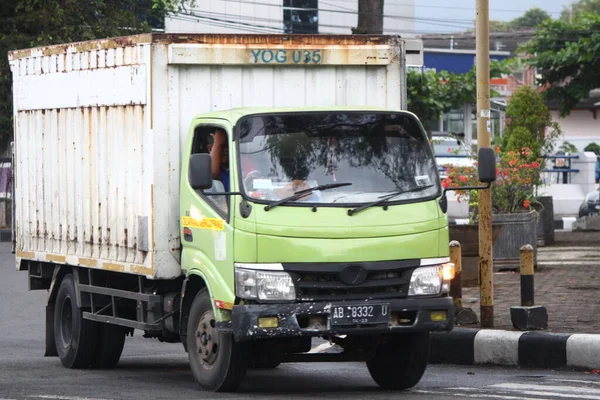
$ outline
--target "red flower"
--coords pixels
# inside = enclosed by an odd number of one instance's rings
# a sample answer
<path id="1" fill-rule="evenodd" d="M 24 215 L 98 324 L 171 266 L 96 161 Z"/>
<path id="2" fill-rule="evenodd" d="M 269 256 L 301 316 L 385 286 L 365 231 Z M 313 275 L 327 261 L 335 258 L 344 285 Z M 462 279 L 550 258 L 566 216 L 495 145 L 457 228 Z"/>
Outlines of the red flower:
<path id="1" fill-rule="evenodd" d="M 531 201 L 530 200 L 526 200 L 523 202 L 523 206 L 526 208 L 529 208 L 531 203 Z"/>
<path id="2" fill-rule="evenodd" d="M 468 178 L 462 175 L 459 177 L 460 181 L 465 182 L 469 181 L 468 180 Z"/>

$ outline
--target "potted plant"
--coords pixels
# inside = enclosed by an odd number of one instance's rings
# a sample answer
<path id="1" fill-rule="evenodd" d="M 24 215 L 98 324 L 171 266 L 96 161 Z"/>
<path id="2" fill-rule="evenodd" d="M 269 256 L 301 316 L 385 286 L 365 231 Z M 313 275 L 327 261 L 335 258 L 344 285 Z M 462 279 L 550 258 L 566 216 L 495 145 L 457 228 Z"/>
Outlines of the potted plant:
<path id="1" fill-rule="evenodd" d="M 540 182 L 541 162 L 535 158 L 534 154 L 530 148 L 523 148 L 518 151 L 510 151 L 502 152 L 500 147 L 496 146 L 495 150 L 498 158 L 497 179 L 492 188 L 493 230 L 495 225 L 497 239 L 493 242 L 494 256 L 494 265 L 498 268 L 518 268 L 520 257 L 520 247 L 525 244 L 530 244 L 536 249 L 537 237 L 537 212 L 533 206 L 538 203 L 535 194 L 535 188 Z M 477 185 L 476 169 L 473 167 L 455 166 L 446 168 L 446 177 L 442 183 L 445 188 L 455 188 L 467 185 L 472 186 Z M 458 201 L 468 201 L 470 206 L 470 225 L 476 225 L 478 221 L 478 191 L 455 190 Z M 475 232 L 472 228 L 455 226 L 450 229 L 450 240 L 466 240 L 462 231 L 469 229 Z"/>

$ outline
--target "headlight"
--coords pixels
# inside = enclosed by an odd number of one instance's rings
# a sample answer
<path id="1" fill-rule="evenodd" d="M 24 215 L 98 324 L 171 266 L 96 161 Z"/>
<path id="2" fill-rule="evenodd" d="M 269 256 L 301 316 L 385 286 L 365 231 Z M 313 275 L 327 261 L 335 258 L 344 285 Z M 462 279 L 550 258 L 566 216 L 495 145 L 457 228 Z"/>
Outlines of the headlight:
<path id="1" fill-rule="evenodd" d="M 408 296 L 425 295 L 434 295 L 439 294 L 442 292 L 447 293 L 450 288 L 450 281 L 454 278 L 455 274 L 454 264 L 450 263 L 446 263 L 441 265 L 422 267 L 415 269 L 412 274 L 409 289 Z"/>
<path id="2" fill-rule="evenodd" d="M 287 272 L 255 270 L 240 268 L 236 268 L 235 274 L 236 278 L 236 294 L 239 298 L 261 300 L 296 300 L 295 288 L 291 277 Z"/>

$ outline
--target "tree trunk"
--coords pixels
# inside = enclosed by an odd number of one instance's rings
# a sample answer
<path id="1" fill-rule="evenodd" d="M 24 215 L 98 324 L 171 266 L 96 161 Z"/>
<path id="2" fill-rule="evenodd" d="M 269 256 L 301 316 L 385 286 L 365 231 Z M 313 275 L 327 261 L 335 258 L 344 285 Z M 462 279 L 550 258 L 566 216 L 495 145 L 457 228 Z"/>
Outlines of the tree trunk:
<path id="1" fill-rule="evenodd" d="M 352 29 L 353 34 L 383 34 L 383 22 L 384 0 L 358 0 L 358 22 L 357 27 Z"/>

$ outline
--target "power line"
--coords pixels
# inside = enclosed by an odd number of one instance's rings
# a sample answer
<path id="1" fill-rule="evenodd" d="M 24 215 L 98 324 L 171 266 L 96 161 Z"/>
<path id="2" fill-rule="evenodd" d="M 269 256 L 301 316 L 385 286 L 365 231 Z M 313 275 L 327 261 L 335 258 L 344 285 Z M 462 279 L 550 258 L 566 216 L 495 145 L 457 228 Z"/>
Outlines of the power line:
<path id="1" fill-rule="evenodd" d="M 429 24 L 434 25 L 463 29 L 474 27 L 474 23 L 463 20 L 435 19 L 437 18 L 421 18 L 409 16 L 383 14 L 383 18 L 408 21 L 413 22 L 425 22 Z M 225 2 L 264 6 L 271 7 L 275 7 L 283 10 L 284 9 L 283 5 L 268 3 L 251 2 L 243 0 L 218 0 Z M 319 9 L 319 12 L 327 12 L 343 14 L 358 15 L 358 11 L 323 9 Z M 192 11 L 209 12 L 208 10 L 192 9 Z"/>
<path id="2" fill-rule="evenodd" d="M 417 6 L 413 3 L 405 3 L 399 2 L 392 0 L 385 0 L 386 4 L 390 4 L 418 8 L 431 8 L 440 9 L 463 10 L 467 10 L 475 12 L 475 7 L 448 6 L 432 5 L 421 5 Z M 500 9 L 490 9 L 490 11 L 498 12 L 513 13 L 519 13 L 523 14 L 529 10 Z M 543 10 L 550 14 L 561 14 L 561 11 L 549 11 Z M 357 0 L 336 0 L 348 3 L 355 3 Z"/>
<path id="3" fill-rule="evenodd" d="M 224 23 L 228 24 L 262 28 L 267 29 L 276 30 L 280 32 L 285 31 L 282 29 L 271 26 L 259 25 L 255 23 L 251 23 L 216 17 L 213 15 L 218 15 L 228 17 L 230 14 L 217 13 L 213 12 L 203 12 L 199 10 L 193 10 L 193 13 L 180 13 L 178 14 L 203 20 L 210 20 L 216 22 Z M 428 30 L 420 31 L 410 29 L 386 29 L 386 32 L 393 33 L 411 33 L 415 34 L 422 33 L 427 33 L 436 32 Z M 343 25 L 323 24 L 319 24 L 319 28 L 323 28 L 346 29 L 351 30 L 350 26 Z M 265 22 L 281 23 L 283 21 L 258 17 L 243 17 L 247 20 L 253 20 Z"/>

